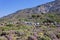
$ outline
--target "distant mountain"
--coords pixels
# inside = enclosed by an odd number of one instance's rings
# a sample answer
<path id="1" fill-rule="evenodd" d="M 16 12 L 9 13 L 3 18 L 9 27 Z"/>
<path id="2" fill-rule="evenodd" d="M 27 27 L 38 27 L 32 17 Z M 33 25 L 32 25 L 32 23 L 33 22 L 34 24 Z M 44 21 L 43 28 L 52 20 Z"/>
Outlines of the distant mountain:
<path id="1" fill-rule="evenodd" d="M 15 18 L 22 18 L 20 17 L 27 18 L 29 16 L 31 16 L 31 14 L 35 14 L 48 13 L 53 13 L 51 12 L 59 13 L 60 15 L 60 0 L 56 0 L 45 4 L 39 5 L 35 7 L 31 8 L 28 8 L 21 10 L 16 11 L 16 12 L 9 15 L 3 17 L 2 20 L 5 19 L 3 20 L 7 19 L 5 20 L 9 19 L 8 20 L 10 19 L 11 20 L 15 19 L 13 20 L 18 20 Z"/>

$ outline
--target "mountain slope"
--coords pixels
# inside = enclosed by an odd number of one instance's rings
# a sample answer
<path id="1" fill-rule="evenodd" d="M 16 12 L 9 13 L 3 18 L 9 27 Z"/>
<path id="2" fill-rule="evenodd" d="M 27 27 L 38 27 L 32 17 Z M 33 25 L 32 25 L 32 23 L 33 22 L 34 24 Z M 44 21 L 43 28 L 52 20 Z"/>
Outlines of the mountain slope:
<path id="1" fill-rule="evenodd" d="M 60 15 L 59 11 L 60 13 L 60 1 L 58 0 L 57 0 L 44 4 L 31 8 L 23 9 L 24 10 L 19 10 L 16 12 L 6 16 L 4 16 L 1 20 L 5 19 L 3 20 L 13 20 L 13 21 L 18 19 L 19 18 L 27 18 L 33 14 L 37 14 L 46 13 L 50 13 L 55 12 L 56 14 L 59 13 Z"/>
<path id="2" fill-rule="evenodd" d="M 31 8 L 29 8 L 21 10 L 16 11 L 16 12 L 9 15 L 5 16 L 1 18 L 0 19 L 0 40 L 56 40 L 60 40 L 60 17 L 59 19 L 60 15 L 57 15 L 57 13 L 60 14 L 59 11 L 60 13 L 60 5 L 59 7 L 60 3 L 60 0 L 57 0 L 44 4 Z M 6 38 L 7 39 L 5 39 L 5 38 Z"/>

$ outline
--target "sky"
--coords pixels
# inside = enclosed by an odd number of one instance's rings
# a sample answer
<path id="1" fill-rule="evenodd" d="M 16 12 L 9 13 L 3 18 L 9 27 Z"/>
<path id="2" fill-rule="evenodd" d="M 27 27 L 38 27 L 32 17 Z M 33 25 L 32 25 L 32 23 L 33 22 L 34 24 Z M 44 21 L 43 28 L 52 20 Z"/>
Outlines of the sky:
<path id="1" fill-rule="evenodd" d="M 45 3 L 53 1 L 54 0 L 0 0 L 0 17 L 2 17 L 15 12 L 18 10 L 24 9 L 27 8 L 31 8 Z"/>

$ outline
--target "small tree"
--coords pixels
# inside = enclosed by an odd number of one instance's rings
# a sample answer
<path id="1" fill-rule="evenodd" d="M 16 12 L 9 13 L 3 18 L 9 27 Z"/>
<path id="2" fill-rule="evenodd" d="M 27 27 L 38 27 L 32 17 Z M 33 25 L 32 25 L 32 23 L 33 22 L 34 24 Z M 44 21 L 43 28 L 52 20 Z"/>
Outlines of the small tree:
<path id="1" fill-rule="evenodd" d="M 39 15 L 32 15 L 32 17 L 35 21 L 36 23 L 37 21 L 37 19 L 41 16 Z"/>
<path id="2" fill-rule="evenodd" d="M 7 26 L 11 27 L 15 25 L 11 24 L 7 24 L 6 26 Z"/>
<path id="3" fill-rule="evenodd" d="M 35 18 L 36 16 L 37 15 L 32 15 L 32 18 Z"/>

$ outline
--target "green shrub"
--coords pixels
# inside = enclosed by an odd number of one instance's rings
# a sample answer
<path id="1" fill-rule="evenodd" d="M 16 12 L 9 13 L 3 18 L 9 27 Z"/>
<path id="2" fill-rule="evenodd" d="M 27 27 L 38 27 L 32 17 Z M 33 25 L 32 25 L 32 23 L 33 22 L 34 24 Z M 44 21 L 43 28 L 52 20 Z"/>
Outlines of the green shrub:
<path id="1" fill-rule="evenodd" d="M 6 26 L 11 27 L 15 26 L 12 24 L 7 24 Z"/>
<path id="2" fill-rule="evenodd" d="M 52 39 L 47 36 L 42 36 L 44 37 L 39 37 L 38 40 L 50 40 Z"/>

